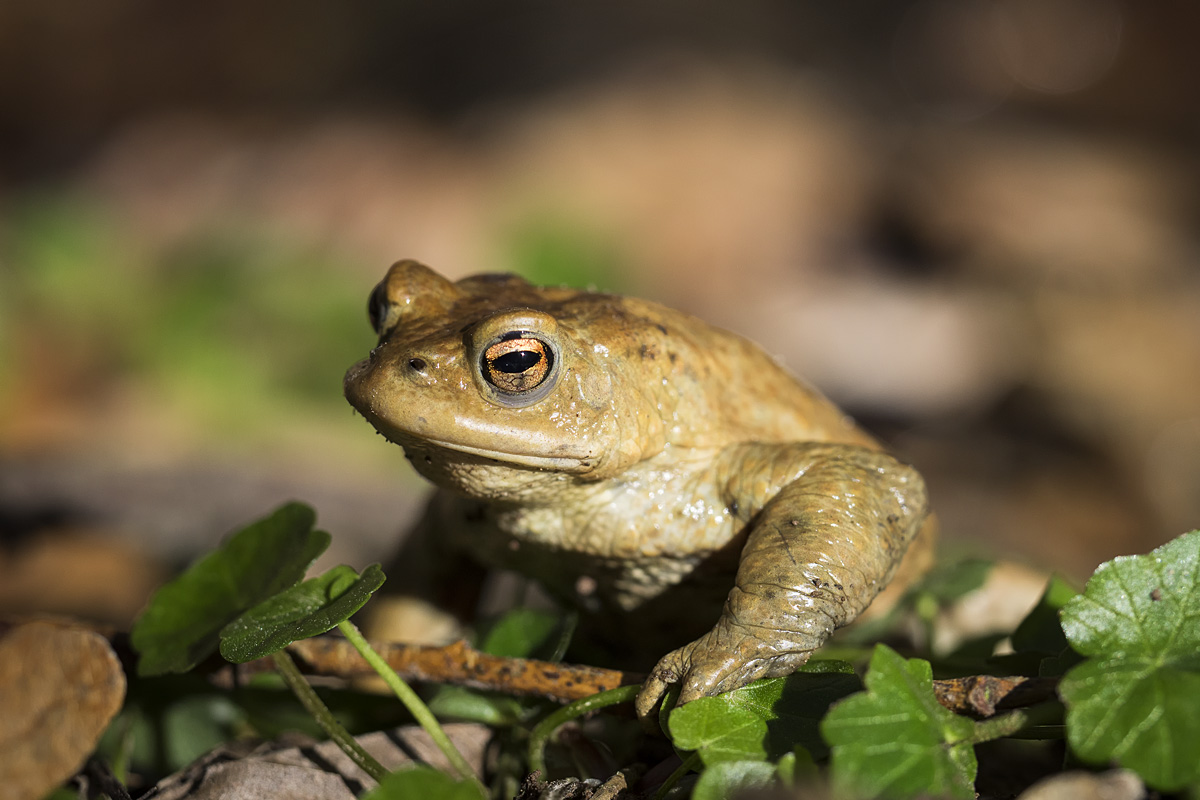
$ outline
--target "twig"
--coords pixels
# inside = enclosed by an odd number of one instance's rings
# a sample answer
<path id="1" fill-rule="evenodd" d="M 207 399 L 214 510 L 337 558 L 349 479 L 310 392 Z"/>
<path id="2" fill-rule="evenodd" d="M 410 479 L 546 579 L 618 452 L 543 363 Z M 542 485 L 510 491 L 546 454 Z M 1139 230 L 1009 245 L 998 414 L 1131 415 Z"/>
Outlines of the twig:
<path id="1" fill-rule="evenodd" d="M 399 644 L 371 643 L 373 647 L 390 667 L 407 680 L 445 683 L 510 694 L 538 696 L 565 703 L 621 686 L 641 683 L 643 675 L 590 667 L 494 656 L 482 653 L 461 641 L 443 647 Z M 292 643 L 288 649 L 302 661 L 302 668 L 311 673 L 351 678 L 375 673 L 348 642 L 338 638 L 323 636 Z"/>

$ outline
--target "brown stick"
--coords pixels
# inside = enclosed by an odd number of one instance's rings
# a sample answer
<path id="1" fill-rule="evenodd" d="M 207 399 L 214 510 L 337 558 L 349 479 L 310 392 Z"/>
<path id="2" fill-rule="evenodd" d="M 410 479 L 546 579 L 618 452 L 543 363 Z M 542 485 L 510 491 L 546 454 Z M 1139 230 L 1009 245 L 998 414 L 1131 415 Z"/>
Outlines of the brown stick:
<path id="1" fill-rule="evenodd" d="M 609 689 L 641 682 L 643 675 L 584 666 L 493 656 L 476 651 L 463 640 L 443 647 L 415 645 L 372 643 L 391 667 L 407 680 L 445 683 L 510 694 L 539 696 L 566 703 Z M 1056 680 L 982 675 L 934 681 L 934 690 L 939 703 L 953 712 L 984 719 L 1011 708 L 1033 705 L 1053 697 Z M 347 641 L 333 637 L 323 636 L 292 643 L 290 649 L 301 661 L 302 670 L 315 674 L 354 678 L 373 674 L 372 670 Z"/>
<path id="2" fill-rule="evenodd" d="M 638 683 L 644 678 L 640 674 L 533 660 L 492 656 L 473 649 L 463 640 L 443 647 L 385 643 L 371 643 L 391 668 L 407 680 L 447 683 L 510 694 L 539 696 L 565 703 L 620 686 Z M 375 673 L 347 641 L 333 637 L 323 636 L 296 642 L 288 647 L 301 661 L 301 669 L 316 674 L 349 678 L 370 675 Z"/>

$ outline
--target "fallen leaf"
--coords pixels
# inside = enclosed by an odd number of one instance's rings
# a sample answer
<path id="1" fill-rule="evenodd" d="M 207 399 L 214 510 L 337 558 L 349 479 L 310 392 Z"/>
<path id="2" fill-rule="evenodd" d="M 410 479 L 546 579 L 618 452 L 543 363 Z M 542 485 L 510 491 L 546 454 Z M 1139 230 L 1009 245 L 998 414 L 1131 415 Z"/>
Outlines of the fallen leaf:
<path id="1" fill-rule="evenodd" d="M 4 786 L 5 796 L 18 800 L 38 800 L 78 771 L 123 703 L 127 683 L 119 661 L 106 640 L 95 632 L 40 620 L 15 627 L 0 640 L 0 706 L 3 710 L 4 725 L 0 727 L 0 785 Z"/>

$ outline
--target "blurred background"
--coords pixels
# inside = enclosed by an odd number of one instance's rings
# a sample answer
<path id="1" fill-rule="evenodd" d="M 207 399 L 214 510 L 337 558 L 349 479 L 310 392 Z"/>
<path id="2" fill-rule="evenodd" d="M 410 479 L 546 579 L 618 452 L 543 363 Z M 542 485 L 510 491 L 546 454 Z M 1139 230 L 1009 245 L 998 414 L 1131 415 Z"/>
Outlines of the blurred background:
<path id="1" fill-rule="evenodd" d="M 16 0 L 0 4 L 0 609 L 49 608 L 126 621 L 166 570 L 289 497 L 311 502 L 336 540 L 329 560 L 362 564 L 385 556 L 425 489 L 403 461 L 341 398 L 341 374 L 372 347 L 365 297 L 392 260 L 413 256 L 452 276 L 511 269 L 538 281 L 596 287 L 659 299 L 754 339 L 833 398 L 927 475 L 948 545 L 1084 576 L 1102 559 L 1147 549 L 1200 524 L 1200 250 L 1197 239 L 1200 5 L 1184 0 L 863 0 L 838 4 L 781 0 L 726 2 L 405 0 L 72 3 Z"/>

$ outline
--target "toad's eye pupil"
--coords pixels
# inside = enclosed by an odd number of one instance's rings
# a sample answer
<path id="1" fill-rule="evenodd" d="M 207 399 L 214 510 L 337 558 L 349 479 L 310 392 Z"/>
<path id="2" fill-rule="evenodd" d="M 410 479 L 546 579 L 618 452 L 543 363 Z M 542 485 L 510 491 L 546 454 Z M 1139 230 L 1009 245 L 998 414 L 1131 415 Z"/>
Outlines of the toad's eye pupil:
<path id="1" fill-rule="evenodd" d="M 491 361 L 494 369 L 503 373 L 514 374 L 525 372 L 539 363 L 543 357 L 542 353 L 526 350 L 520 350 L 502 354 Z"/>
<path id="2" fill-rule="evenodd" d="M 526 393 L 543 384 L 553 373 L 554 354 L 552 348 L 542 340 L 521 332 L 517 332 L 492 344 L 484 352 L 481 365 L 483 378 L 490 384 L 503 392 L 515 395 Z"/>

